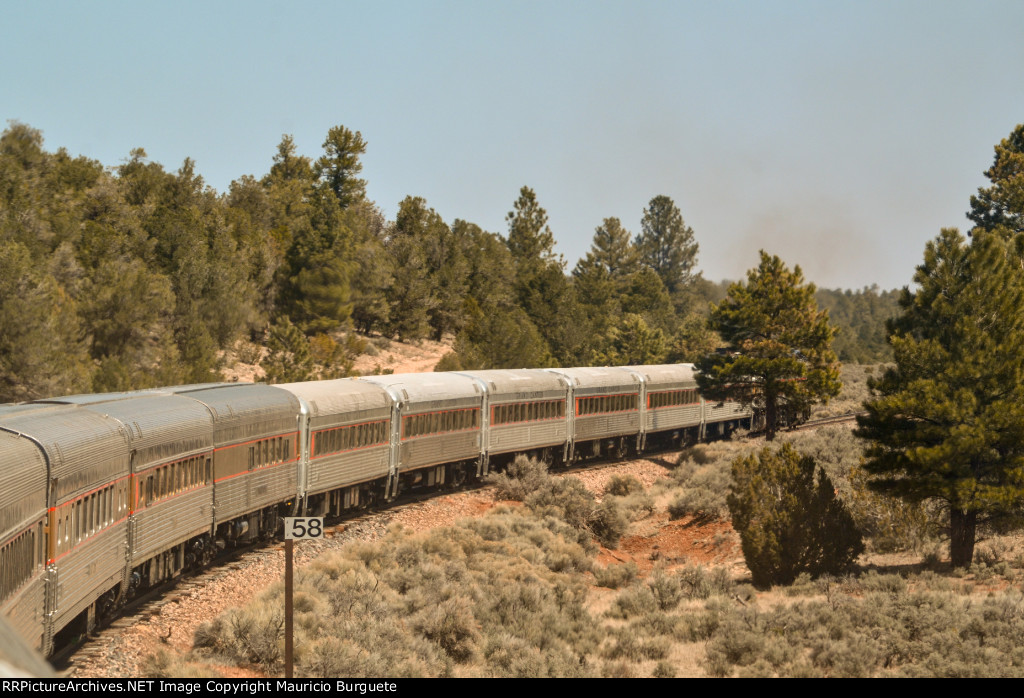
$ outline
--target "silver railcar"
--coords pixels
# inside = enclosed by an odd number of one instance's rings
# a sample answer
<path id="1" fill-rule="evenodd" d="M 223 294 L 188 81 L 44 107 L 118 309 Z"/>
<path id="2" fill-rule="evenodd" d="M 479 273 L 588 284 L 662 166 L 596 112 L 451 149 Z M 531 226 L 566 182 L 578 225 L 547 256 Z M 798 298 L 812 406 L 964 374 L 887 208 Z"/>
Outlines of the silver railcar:
<path id="1" fill-rule="evenodd" d="M 81 396 L 57 400 L 115 419 L 123 426 L 129 440 L 131 473 L 129 535 L 129 592 L 141 585 L 154 585 L 212 556 L 213 485 L 212 481 L 213 423 L 209 411 L 200 403 L 177 394 L 154 390 L 133 393 Z"/>
<path id="2" fill-rule="evenodd" d="M 275 387 L 257 384 L 231 384 L 175 390 L 178 394 L 201 403 L 208 409 L 213 421 L 213 443 L 214 523 L 219 544 L 273 533 L 277 527 L 280 504 L 294 504 L 298 488 L 299 441 L 298 422 L 301 405 L 293 394 Z"/>
<path id="3" fill-rule="evenodd" d="M 486 472 L 492 462 L 496 464 L 509 460 L 513 453 L 530 452 L 550 459 L 556 456 L 562 460 L 568 459 L 571 411 L 568 407 L 569 381 L 567 377 L 538 369 L 518 370 L 487 370 L 458 372 L 477 381 L 484 391 L 483 430 L 483 446 Z"/>
<path id="4" fill-rule="evenodd" d="M 449 481 L 457 482 L 468 476 L 483 474 L 482 431 L 483 390 L 478 382 L 467 376 L 450 373 L 427 373 L 420 374 L 369 376 L 358 379 L 384 388 L 391 395 L 394 406 L 391 437 L 392 463 L 397 464 L 397 470 L 389 496 L 394 496 L 402 488 L 439 485 Z"/>
<path id="5" fill-rule="evenodd" d="M 126 563 L 128 556 L 128 520 L 130 509 L 130 459 L 128 434 L 117 420 L 69 405 L 0 415 L 0 428 L 29 440 L 40 450 L 47 464 L 46 577 L 45 618 L 41 635 L 41 649 L 49 651 L 56 635 L 77 620 L 84 626 L 71 631 L 87 630 L 95 624 L 96 616 L 123 596 L 127 586 Z"/>
<path id="6" fill-rule="evenodd" d="M 623 368 L 612 367 L 570 368 L 546 369 L 550 372 L 567 377 L 570 384 L 572 443 L 570 447 L 570 457 L 601 454 L 611 452 L 622 456 L 632 447 L 639 448 L 641 404 L 640 397 L 642 387 L 640 375 Z"/>
<path id="7" fill-rule="evenodd" d="M 378 385 L 354 379 L 337 379 L 328 381 L 281 384 L 275 386 L 293 394 L 301 404 L 301 433 L 305 435 L 301 443 L 300 496 L 305 502 L 305 512 L 312 515 L 331 514 L 338 515 L 344 509 L 370 503 L 387 492 L 391 481 L 397 473 L 391 472 L 390 453 L 394 401 L 388 391 Z"/>

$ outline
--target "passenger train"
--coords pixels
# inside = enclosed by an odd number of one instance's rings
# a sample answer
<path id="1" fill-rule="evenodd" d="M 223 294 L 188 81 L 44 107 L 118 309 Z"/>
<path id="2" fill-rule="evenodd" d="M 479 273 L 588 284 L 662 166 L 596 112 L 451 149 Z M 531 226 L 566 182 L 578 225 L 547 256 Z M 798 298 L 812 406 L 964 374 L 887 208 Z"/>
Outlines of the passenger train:
<path id="1" fill-rule="evenodd" d="M 137 592 L 209 562 L 220 549 L 279 534 L 283 515 L 340 515 L 350 509 L 388 501 L 410 488 L 452 486 L 479 479 L 523 453 L 563 463 L 608 453 L 618 455 L 703 439 L 752 423 L 752 412 L 736 403 L 711 403 L 698 394 L 693 364 L 649 366 L 479 371 L 378 376 L 275 385 L 236 383 L 193 385 L 120 393 L 71 396 L 0 407 L 0 612 L 26 641 L 48 655 L 68 637 L 85 632 Z"/>

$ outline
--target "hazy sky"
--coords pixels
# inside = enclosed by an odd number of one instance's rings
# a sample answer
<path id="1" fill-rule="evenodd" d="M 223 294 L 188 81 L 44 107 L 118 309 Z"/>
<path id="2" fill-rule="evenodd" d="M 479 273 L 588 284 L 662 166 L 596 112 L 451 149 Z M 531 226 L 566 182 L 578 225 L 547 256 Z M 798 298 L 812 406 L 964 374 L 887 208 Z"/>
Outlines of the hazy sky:
<path id="1" fill-rule="evenodd" d="M 42 130 L 48 151 L 62 147 L 114 167 L 136 146 L 172 171 L 190 156 L 208 184 L 222 193 L 242 174 L 266 174 L 282 134 L 292 134 L 301 153 L 317 157 L 329 127 L 340 124 L 361 132 L 368 145 L 363 172 L 370 196 L 391 219 L 405 195 L 421 196 L 449 222 L 459 217 L 505 235 L 505 217 L 524 184 L 534 188 L 569 268 L 585 253 L 602 218 L 616 216 L 636 234 L 645 205 L 659 193 L 673 197 L 700 244 L 700 265 L 708 279 L 739 278 L 764 249 L 803 267 L 806 277 L 823 287 L 901 286 L 909 283 L 927 242 L 945 226 L 969 227 L 964 213 L 993 158 L 993 147 L 1024 120 L 1024 1 L 1002 2 L 677 2 L 497 2 L 255 2 L 0 2 L 0 121 L 17 120 Z"/>

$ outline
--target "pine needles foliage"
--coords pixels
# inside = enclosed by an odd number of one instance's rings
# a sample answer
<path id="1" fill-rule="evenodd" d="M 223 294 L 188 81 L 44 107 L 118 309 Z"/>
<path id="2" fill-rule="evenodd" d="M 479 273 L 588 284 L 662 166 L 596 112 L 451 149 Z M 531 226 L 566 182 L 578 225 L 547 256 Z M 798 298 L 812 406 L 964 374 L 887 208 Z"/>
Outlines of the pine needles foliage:
<path id="1" fill-rule="evenodd" d="M 801 572 L 812 575 L 837 574 L 845 570 L 865 548 L 851 515 L 837 496 L 831 481 L 822 468 L 817 468 L 813 459 L 802 455 L 787 444 L 775 451 L 768 447 L 758 453 L 734 460 L 732 468 L 734 482 L 727 500 L 734 528 L 740 536 L 743 553 L 755 584 L 764 587 L 774 584 L 790 584 Z"/>

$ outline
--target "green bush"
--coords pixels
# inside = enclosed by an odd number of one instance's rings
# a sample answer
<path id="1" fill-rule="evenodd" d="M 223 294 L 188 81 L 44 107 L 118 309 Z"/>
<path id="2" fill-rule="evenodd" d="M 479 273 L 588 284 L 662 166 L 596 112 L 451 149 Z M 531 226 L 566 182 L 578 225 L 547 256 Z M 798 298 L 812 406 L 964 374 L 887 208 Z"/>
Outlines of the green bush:
<path id="1" fill-rule="evenodd" d="M 740 536 L 743 553 L 755 585 L 789 584 L 802 572 L 815 576 L 843 573 L 863 550 L 863 542 L 851 516 L 836 495 L 833 484 L 820 468 L 815 479 L 815 463 L 812 458 L 800 455 L 792 446 L 787 444 L 775 452 L 768 446 L 759 453 L 736 459 L 731 466 L 734 482 L 727 500 L 734 528 Z"/>

